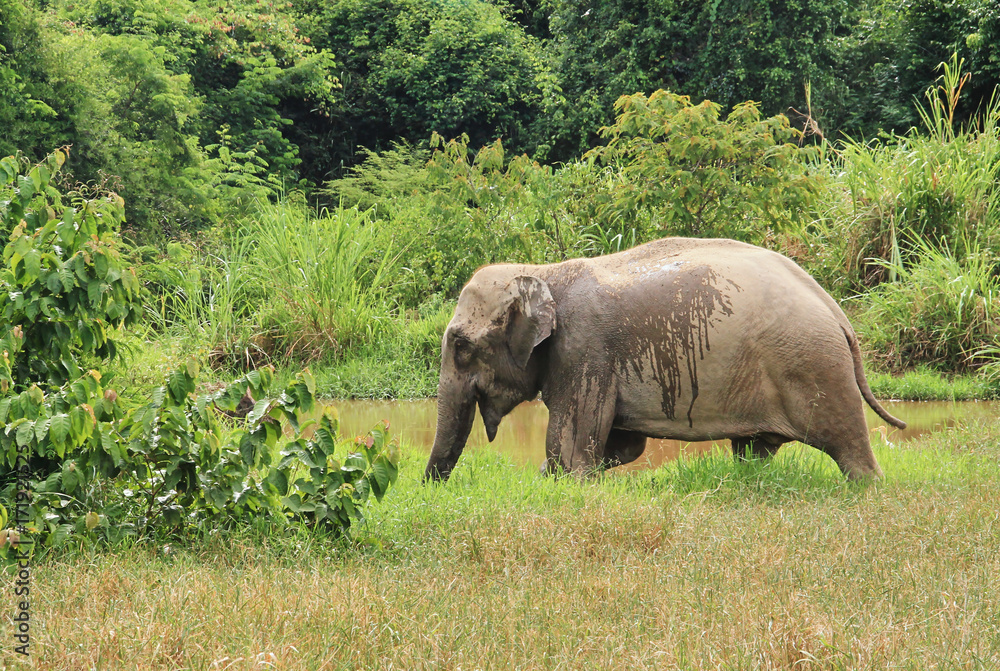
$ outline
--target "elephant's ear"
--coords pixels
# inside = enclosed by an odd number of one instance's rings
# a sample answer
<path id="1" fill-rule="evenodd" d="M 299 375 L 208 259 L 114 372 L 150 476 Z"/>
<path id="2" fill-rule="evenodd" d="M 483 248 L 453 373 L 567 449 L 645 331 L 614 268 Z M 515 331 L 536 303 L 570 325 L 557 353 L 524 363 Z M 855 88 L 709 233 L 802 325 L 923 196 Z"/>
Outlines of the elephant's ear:
<path id="1" fill-rule="evenodd" d="M 510 351 L 517 365 L 521 368 L 525 368 L 532 352 L 537 345 L 550 336 L 556 326 L 556 317 L 555 304 L 547 284 L 541 279 L 531 276 L 519 276 L 512 279 L 507 288 L 510 299 L 510 310 L 507 325 L 507 340 Z"/>

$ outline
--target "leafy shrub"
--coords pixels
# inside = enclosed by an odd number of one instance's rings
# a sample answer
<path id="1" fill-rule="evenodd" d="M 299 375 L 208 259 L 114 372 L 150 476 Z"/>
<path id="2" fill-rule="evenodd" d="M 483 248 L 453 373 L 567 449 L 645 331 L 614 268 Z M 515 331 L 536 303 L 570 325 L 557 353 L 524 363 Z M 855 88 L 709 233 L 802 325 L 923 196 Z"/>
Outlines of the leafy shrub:
<path id="1" fill-rule="evenodd" d="M 94 371 L 46 395 L 36 386 L 0 401 L 0 443 L 5 455 L 0 472 L 5 500 L 14 500 L 19 481 L 11 477 L 20 466 L 18 452 L 30 454 L 29 501 L 15 516 L 19 531 L 33 537 L 19 542 L 56 546 L 75 541 L 116 543 L 126 537 L 173 536 L 248 523 L 253 518 L 264 514 L 276 526 L 299 522 L 345 535 L 354 521 L 362 519 L 362 507 L 371 494 L 380 500 L 397 477 L 398 453 L 384 425 L 351 442 L 339 438 L 337 421 L 328 409 L 316 409 L 315 386 L 308 371 L 294 380 L 278 398 L 266 398 L 273 377 L 271 368 L 254 371 L 215 394 L 194 396 L 199 367 L 193 360 L 171 373 L 165 385 L 154 390 L 151 401 L 126 413 L 113 390 L 102 387 L 100 374 Z M 249 393 L 258 398 L 241 429 L 227 427 L 221 413 L 232 412 Z M 49 466 L 45 471 L 36 470 L 42 461 Z"/>
<path id="2" fill-rule="evenodd" d="M 993 359 L 985 350 L 996 348 L 1000 334 L 1000 281 L 995 272 L 997 260 L 992 254 L 972 243 L 960 259 L 948 249 L 943 250 L 925 241 L 916 241 L 915 261 L 909 265 L 897 264 L 893 269 L 898 280 L 882 284 L 865 297 L 871 303 L 859 321 L 859 329 L 874 359 L 883 367 L 893 371 L 902 371 L 924 364 L 943 371 L 961 372 L 974 370 Z"/>
<path id="3" fill-rule="evenodd" d="M 78 192 L 67 195 L 73 204 L 63 206 L 61 194 L 50 184 L 66 160 L 66 151 L 58 150 L 23 175 L 14 157 L 0 159 L 0 230 L 8 232 L 9 240 L 2 253 L 5 265 L 0 276 L 0 297 L 1 333 L 21 332 L 24 354 L 16 364 L 13 391 L 20 393 L 36 383 L 58 387 L 79 376 L 90 358 L 113 359 L 117 352 L 118 328 L 135 323 L 140 316 L 139 284 L 133 269 L 122 267 L 116 232 L 123 219 L 124 203 L 115 193 L 104 193 L 90 199 Z"/>
<path id="4" fill-rule="evenodd" d="M 333 197 L 335 201 L 364 210 L 375 209 L 379 216 L 395 219 L 406 201 L 413 196 L 431 188 L 430 178 L 426 167 L 432 153 L 427 149 L 405 141 L 393 143 L 391 147 L 382 151 L 378 151 L 362 148 L 359 153 L 364 159 L 351 168 L 347 176 L 326 182 L 324 193 Z"/>
<path id="5" fill-rule="evenodd" d="M 113 193 L 89 199 L 72 193 L 73 206 L 65 206 L 50 181 L 65 161 L 65 152 L 58 151 L 23 175 L 14 158 L 0 160 L 0 223 L 13 234 L 4 249 L 0 306 L 4 319 L 0 332 L 0 449 L 0 484 L 6 501 L 14 500 L 23 480 L 28 479 L 30 496 L 17 495 L 16 525 L 39 543 L 55 546 L 74 538 L 117 540 L 126 535 L 142 535 L 161 525 L 175 532 L 237 523 L 265 512 L 279 524 L 297 520 L 345 534 L 370 493 L 381 499 L 396 477 L 397 456 L 383 427 L 375 429 L 339 462 L 334 454 L 343 447 L 333 415 L 315 408 L 315 384 L 306 370 L 275 399 L 267 399 L 272 369 L 251 372 L 214 395 L 194 397 L 199 366 L 193 360 L 172 373 L 146 404 L 120 398 L 96 369 L 84 370 L 115 358 L 122 328 L 137 320 L 140 285 L 133 271 L 122 266 L 115 231 L 122 218 L 123 204 Z M 254 404 L 242 430 L 227 430 L 220 413 L 232 413 L 244 400 Z M 281 462 L 273 465 L 274 451 L 281 450 Z M 293 435 L 284 440 L 286 425 Z"/>
<path id="6" fill-rule="evenodd" d="M 644 223 L 636 238 L 641 242 L 664 235 L 686 235 L 698 237 L 727 237 L 753 242 L 762 242 L 767 225 L 779 230 L 801 220 L 802 213 L 814 203 L 821 182 L 817 173 L 808 167 L 816 151 L 790 143 L 801 136 L 782 115 L 762 119 L 758 106 L 753 101 L 737 105 L 724 121 L 720 118 L 721 106 L 707 100 L 694 106 L 688 97 L 661 90 L 649 95 L 622 96 L 614 106 L 620 114 L 614 125 L 601 130 L 609 143 L 588 153 L 588 158 L 618 168 L 619 172 L 610 193 L 598 195 L 598 218 L 615 232 L 624 233 L 636 222 Z"/>
<path id="7" fill-rule="evenodd" d="M 369 204 L 390 220 L 379 224 L 396 243 L 404 273 L 395 284 L 394 293 L 403 307 L 415 307 L 436 294 L 454 297 L 479 266 L 497 262 L 543 263 L 579 255 L 579 237 L 569 212 L 578 204 L 568 197 L 569 180 L 560 179 L 552 168 L 543 166 L 523 155 L 508 158 L 501 140 L 471 152 L 467 135 L 447 141 L 435 133 L 429 160 L 421 150 L 399 146 L 386 152 L 374 153 L 347 178 L 328 183 L 329 190 L 353 203 Z"/>

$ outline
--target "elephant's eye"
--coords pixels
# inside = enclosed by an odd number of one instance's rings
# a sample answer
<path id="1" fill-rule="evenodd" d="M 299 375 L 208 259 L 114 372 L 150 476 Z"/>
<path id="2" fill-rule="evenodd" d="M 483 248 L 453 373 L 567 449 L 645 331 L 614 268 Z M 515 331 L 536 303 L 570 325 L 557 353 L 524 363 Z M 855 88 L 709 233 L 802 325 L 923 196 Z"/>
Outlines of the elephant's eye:
<path id="1" fill-rule="evenodd" d="M 473 352 L 473 347 L 471 342 L 463 336 L 457 335 L 453 337 L 453 345 L 455 353 L 456 362 L 462 365 L 467 365 L 471 360 Z"/>

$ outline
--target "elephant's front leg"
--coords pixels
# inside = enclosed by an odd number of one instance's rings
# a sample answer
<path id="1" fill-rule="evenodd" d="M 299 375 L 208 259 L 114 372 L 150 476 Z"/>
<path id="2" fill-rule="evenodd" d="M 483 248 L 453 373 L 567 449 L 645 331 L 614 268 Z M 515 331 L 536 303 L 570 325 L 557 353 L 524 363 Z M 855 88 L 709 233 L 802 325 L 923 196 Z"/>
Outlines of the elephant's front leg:
<path id="1" fill-rule="evenodd" d="M 548 400 L 549 420 L 546 441 L 546 462 L 542 469 L 550 471 L 559 466 L 568 471 L 583 474 L 597 470 L 604 466 L 605 451 L 615 414 L 616 393 L 612 383 L 602 383 L 598 378 L 591 378 L 578 385 L 567 385 L 572 391 Z"/>

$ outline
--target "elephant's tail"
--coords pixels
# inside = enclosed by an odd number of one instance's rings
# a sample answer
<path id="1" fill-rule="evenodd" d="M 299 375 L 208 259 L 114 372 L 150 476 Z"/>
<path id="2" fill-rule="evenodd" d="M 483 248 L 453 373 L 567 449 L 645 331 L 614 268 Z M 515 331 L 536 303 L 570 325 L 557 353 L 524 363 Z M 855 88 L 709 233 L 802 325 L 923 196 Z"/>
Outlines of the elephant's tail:
<path id="1" fill-rule="evenodd" d="M 877 414 L 888 423 L 900 429 L 906 429 L 907 423 L 889 414 L 880 404 L 873 394 L 869 386 L 863 369 L 861 353 L 857 338 L 851 329 L 842 327 L 850 347 L 852 356 L 856 381 L 864 399 Z"/>

